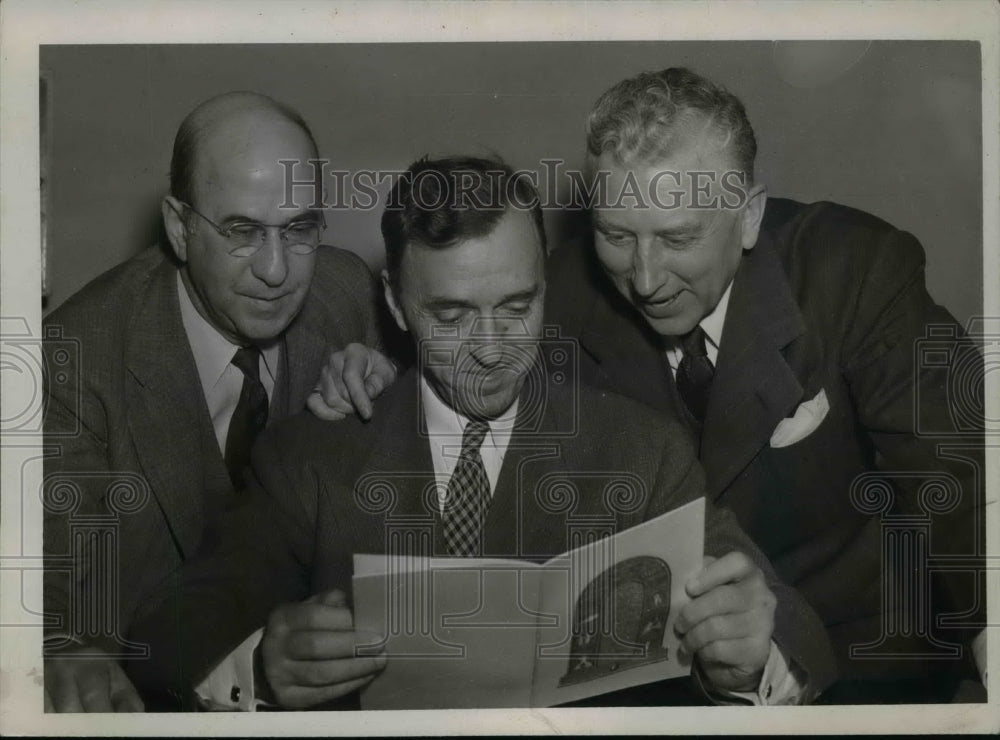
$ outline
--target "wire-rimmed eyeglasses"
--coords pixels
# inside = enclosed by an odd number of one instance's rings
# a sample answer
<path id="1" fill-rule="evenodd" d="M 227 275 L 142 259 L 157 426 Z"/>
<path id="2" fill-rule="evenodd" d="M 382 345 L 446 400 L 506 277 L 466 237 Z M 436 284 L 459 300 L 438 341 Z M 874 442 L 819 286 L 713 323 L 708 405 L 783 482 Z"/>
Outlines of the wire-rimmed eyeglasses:
<path id="1" fill-rule="evenodd" d="M 283 247 L 293 254 L 308 255 L 317 249 L 326 224 L 324 217 L 304 219 L 281 225 L 266 224 L 254 221 L 238 221 L 223 227 L 213 221 L 189 204 L 179 201 L 181 205 L 190 210 L 211 226 L 218 234 L 226 239 L 230 245 L 228 253 L 232 256 L 244 258 L 251 257 L 259 251 L 266 241 L 268 229 L 279 229 L 280 239 Z"/>

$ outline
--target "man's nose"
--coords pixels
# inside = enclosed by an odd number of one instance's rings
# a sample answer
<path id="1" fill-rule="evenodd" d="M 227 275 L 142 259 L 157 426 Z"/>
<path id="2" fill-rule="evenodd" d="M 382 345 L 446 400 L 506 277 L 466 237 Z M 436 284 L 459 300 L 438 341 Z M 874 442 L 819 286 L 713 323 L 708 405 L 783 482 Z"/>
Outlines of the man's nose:
<path id="1" fill-rule="evenodd" d="M 652 297 L 667 280 L 668 269 L 662 252 L 652 240 L 645 240 L 639 242 L 633 255 L 632 274 L 632 285 L 635 292 L 639 297 L 646 298 Z"/>
<path id="2" fill-rule="evenodd" d="M 510 320 L 501 317 L 483 316 L 477 319 L 468 340 L 470 352 L 479 364 L 487 367 L 495 365 L 503 359 L 503 352 L 502 343 L 510 328 Z"/>
<path id="3" fill-rule="evenodd" d="M 254 276 L 273 288 L 279 286 L 285 281 L 288 273 L 287 254 L 277 229 L 268 228 L 264 243 L 253 257 L 252 269 Z"/>

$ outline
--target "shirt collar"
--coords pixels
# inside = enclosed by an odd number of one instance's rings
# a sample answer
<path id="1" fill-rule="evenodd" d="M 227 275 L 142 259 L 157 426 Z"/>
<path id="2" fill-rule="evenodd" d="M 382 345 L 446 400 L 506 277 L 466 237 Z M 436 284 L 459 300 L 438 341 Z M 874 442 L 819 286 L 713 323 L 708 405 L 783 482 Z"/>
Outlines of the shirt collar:
<path id="1" fill-rule="evenodd" d="M 177 276 L 177 286 L 182 323 L 190 344 L 204 394 L 207 398 L 229 366 L 238 347 L 224 336 L 198 312 L 191 300 L 179 270 Z M 280 350 L 280 342 L 276 340 L 266 345 L 262 345 L 261 350 L 266 369 L 271 378 L 275 378 Z"/>
<path id="2" fill-rule="evenodd" d="M 707 340 L 711 342 L 717 349 L 720 345 L 733 281 L 731 280 L 715 308 L 710 314 L 703 319 L 699 324 L 705 333 Z"/>
<path id="3" fill-rule="evenodd" d="M 420 391 L 428 437 L 461 437 L 469 419 L 445 404 L 429 385 L 425 378 L 421 374 L 420 381 Z M 498 447 L 505 446 L 513 432 L 518 408 L 519 400 L 515 399 L 514 403 L 502 414 L 488 423 L 493 445 Z"/>

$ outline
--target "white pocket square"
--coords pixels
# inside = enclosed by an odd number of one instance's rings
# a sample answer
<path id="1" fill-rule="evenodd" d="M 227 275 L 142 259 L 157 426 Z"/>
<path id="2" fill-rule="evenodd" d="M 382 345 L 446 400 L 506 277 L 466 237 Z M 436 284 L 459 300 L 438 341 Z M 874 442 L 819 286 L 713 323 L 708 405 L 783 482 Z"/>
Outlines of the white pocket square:
<path id="1" fill-rule="evenodd" d="M 820 391 L 814 398 L 799 405 L 793 415 L 782 420 L 775 429 L 770 439 L 770 447 L 779 448 L 789 446 L 803 439 L 813 432 L 822 422 L 829 410 L 829 403 L 824 389 Z"/>

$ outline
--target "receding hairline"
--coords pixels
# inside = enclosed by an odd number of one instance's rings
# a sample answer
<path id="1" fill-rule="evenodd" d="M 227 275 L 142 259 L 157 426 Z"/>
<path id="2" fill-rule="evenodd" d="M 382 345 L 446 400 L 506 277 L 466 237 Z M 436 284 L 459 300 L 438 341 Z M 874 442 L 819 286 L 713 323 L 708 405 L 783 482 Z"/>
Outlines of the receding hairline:
<path id="1" fill-rule="evenodd" d="M 299 114 L 288 106 L 260 93 L 248 91 L 236 91 L 218 95 L 203 102 L 187 115 L 179 128 L 186 128 L 202 135 L 214 128 L 243 116 L 259 113 L 272 115 L 302 129 L 304 122 Z"/>
<path id="2" fill-rule="evenodd" d="M 219 131 L 223 131 L 229 126 L 250 120 L 277 121 L 301 132 L 310 147 L 312 157 L 318 158 L 318 147 L 311 130 L 301 115 L 293 108 L 263 94 L 250 91 L 234 91 L 215 96 L 201 103 L 185 117 L 178 129 L 171 164 L 171 193 L 180 196 L 175 186 L 179 185 L 189 197 L 202 156 L 201 152 L 206 143 Z"/>

